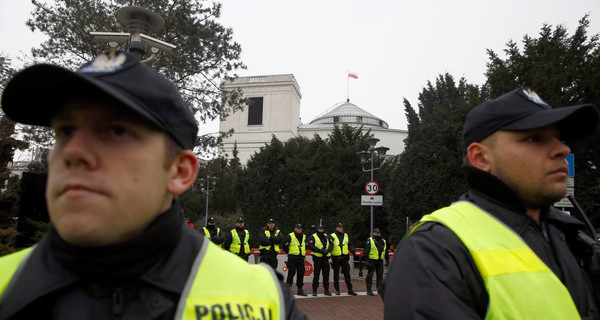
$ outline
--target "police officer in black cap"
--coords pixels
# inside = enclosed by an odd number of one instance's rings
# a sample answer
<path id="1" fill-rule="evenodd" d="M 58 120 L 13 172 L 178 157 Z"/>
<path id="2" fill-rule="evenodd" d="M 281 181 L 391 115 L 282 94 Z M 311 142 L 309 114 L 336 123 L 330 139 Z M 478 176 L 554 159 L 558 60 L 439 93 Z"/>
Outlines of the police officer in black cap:
<path id="1" fill-rule="evenodd" d="M 322 271 L 323 279 L 324 295 L 331 296 L 329 289 L 329 274 L 330 268 L 329 263 L 329 259 L 333 245 L 329 235 L 325 233 L 323 225 L 320 224 L 316 226 L 317 232 L 312 235 L 309 239 L 308 245 L 308 249 L 311 250 L 311 254 L 313 258 L 314 270 L 313 282 L 312 287 L 313 291 L 312 295 L 317 297 L 317 291 L 319 284 L 319 278 Z"/>
<path id="2" fill-rule="evenodd" d="M 353 245 L 349 240 L 348 234 L 344 232 L 344 228 L 342 223 L 338 223 L 336 226 L 336 231 L 330 234 L 333 246 L 331 252 L 334 287 L 336 291 L 336 295 L 340 295 L 339 276 L 340 268 L 344 275 L 344 279 L 347 286 L 349 295 L 358 295 L 353 290 L 350 273 L 349 254 L 350 253 L 355 256 L 355 249 Z"/>
<path id="3" fill-rule="evenodd" d="M 376 286 L 379 287 L 383 280 L 383 268 L 389 266 L 389 249 L 386 241 L 381 236 L 381 232 L 379 228 L 374 228 L 371 236 L 366 242 L 364 250 L 364 256 L 366 260 L 366 265 L 368 269 L 368 272 L 365 280 L 367 288 L 367 294 L 373 296 L 372 286 L 373 274 L 376 273 Z"/>
<path id="4" fill-rule="evenodd" d="M 248 230 L 245 229 L 245 220 L 241 217 L 236 220 L 235 229 L 230 230 L 230 232 L 226 234 L 224 244 L 224 248 L 237 255 L 244 260 L 248 261 L 251 251 L 250 252 L 249 240 L 250 236 Z"/>
<path id="5" fill-rule="evenodd" d="M 259 238 L 260 261 L 269 265 L 276 271 L 278 265 L 277 256 L 280 251 L 280 245 L 282 238 L 281 232 L 276 226 L 276 221 L 271 217 L 267 222 L 267 226 L 262 229 Z"/>
<path id="6" fill-rule="evenodd" d="M 306 251 L 306 237 L 303 233 L 303 228 L 302 224 L 296 224 L 294 227 L 294 231 L 287 235 L 283 242 L 282 249 L 289 255 L 286 264 L 288 268 L 288 273 L 286 282 L 291 288 L 294 276 L 297 272 L 296 284 L 298 289 L 297 295 L 304 296 L 307 294 L 303 291 L 304 263 Z"/>
<path id="7" fill-rule="evenodd" d="M 225 239 L 224 240 L 224 235 L 220 228 L 216 227 L 216 221 L 214 217 L 209 217 L 207 221 L 207 224 L 203 229 L 205 236 L 211 240 L 214 243 L 220 246 L 222 245 Z"/>

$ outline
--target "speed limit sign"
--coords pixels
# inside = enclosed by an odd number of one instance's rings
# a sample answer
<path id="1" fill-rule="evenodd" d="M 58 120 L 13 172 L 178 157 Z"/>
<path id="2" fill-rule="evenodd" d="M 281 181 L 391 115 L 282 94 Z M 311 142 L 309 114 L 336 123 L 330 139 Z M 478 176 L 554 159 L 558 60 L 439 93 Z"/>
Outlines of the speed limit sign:
<path id="1" fill-rule="evenodd" d="M 369 181 L 365 186 L 365 190 L 367 194 L 372 195 L 376 195 L 379 191 L 379 184 L 375 181 Z"/>

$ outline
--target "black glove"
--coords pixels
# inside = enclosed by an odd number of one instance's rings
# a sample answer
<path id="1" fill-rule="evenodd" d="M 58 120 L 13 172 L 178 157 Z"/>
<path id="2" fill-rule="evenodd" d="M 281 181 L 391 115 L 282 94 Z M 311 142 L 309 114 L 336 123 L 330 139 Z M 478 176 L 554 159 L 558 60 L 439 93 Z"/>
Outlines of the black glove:
<path id="1" fill-rule="evenodd" d="M 390 265 L 389 264 L 387 261 L 384 265 L 384 268 L 386 268 Z"/>

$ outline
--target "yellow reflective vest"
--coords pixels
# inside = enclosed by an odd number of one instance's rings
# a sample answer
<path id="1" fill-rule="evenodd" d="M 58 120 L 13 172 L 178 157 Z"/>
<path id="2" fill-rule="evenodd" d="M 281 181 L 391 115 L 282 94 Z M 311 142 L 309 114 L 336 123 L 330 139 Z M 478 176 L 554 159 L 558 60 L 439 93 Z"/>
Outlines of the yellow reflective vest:
<path id="1" fill-rule="evenodd" d="M 294 232 L 291 232 L 289 235 L 291 240 L 290 241 L 288 253 L 290 255 L 298 255 L 305 256 L 306 254 L 306 235 L 303 234 L 301 243 L 300 244 Z"/>
<path id="2" fill-rule="evenodd" d="M 369 239 L 370 245 L 370 249 L 368 258 L 370 259 L 377 260 L 383 260 L 385 259 L 385 255 L 387 248 L 387 243 L 384 239 L 380 239 L 383 241 L 383 249 L 380 254 L 375 244 L 375 240 L 371 237 Z"/>
<path id="3" fill-rule="evenodd" d="M 210 239 L 211 235 L 209 231 L 206 227 L 203 227 L 204 233 L 206 237 Z M 218 236 L 220 232 L 220 228 L 216 228 L 216 233 Z"/>
<path id="4" fill-rule="evenodd" d="M 317 234 L 318 233 L 316 233 L 311 236 L 314 238 L 314 244 L 316 248 L 323 249 L 325 248 L 326 249 L 322 242 Z M 311 255 L 318 257 L 322 257 L 324 255 L 321 253 L 319 253 L 312 250 Z M 331 252 L 330 252 L 326 255 L 327 257 L 331 256 Z M 327 237 L 326 233 L 325 236 L 326 237 Z"/>
<path id="5" fill-rule="evenodd" d="M 241 242 L 240 238 L 236 229 L 232 229 L 231 231 L 232 237 L 232 242 L 230 246 L 230 251 L 237 254 L 240 253 L 241 246 Z M 248 230 L 244 229 L 245 235 L 243 246 L 244 246 L 244 253 L 246 254 L 250 254 L 249 238 L 249 234 Z"/>
<path id="6" fill-rule="evenodd" d="M 581 319 L 568 290 L 553 272 L 546 266 L 517 234 L 488 213 L 469 202 L 461 201 L 424 216 L 419 223 L 412 229 L 411 233 L 424 223 L 428 221 L 435 221 L 443 224 L 455 233 L 469 251 L 484 281 L 489 297 L 489 304 L 486 319 Z"/>
<path id="7" fill-rule="evenodd" d="M 349 239 L 348 234 L 344 233 L 341 243 L 336 233 L 334 232 L 335 233 L 331 233 L 331 235 L 333 239 L 333 249 L 331 253 L 333 256 L 348 255 L 349 251 L 348 247 Z"/>
<path id="8" fill-rule="evenodd" d="M 280 250 L 279 244 L 273 244 L 274 250 L 274 251 L 278 253 Z M 267 229 L 266 228 L 265 233 L 265 234 L 268 239 L 271 235 L 271 231 Z M 259 248 L 259 250 L 266 249 L 267 251 L 270 247 L 271 246 L 266 246 L 260 245 Z M 275 236 L 279 235 L 281 230 L 277 229 L 274 235 Z"/>
<path id="9" fill-rule="evenodd" d="M 201 249 L 196 258 L 178 304 L 175 319 L 189 320 L 187 319 L 285 319 L 285 313 L 283 293 L 282 289 L 275 273 L 271 268 L 256 264 L 249 264 L 230 253 L 221 250 L 220 247 L 209 241 L 204 241 Z M 26 258 L 31 249 L 26 249 L 0 258 L 0 298 L 22 261 Z M 237 277 L 230 277 L 233 273 Z"/>

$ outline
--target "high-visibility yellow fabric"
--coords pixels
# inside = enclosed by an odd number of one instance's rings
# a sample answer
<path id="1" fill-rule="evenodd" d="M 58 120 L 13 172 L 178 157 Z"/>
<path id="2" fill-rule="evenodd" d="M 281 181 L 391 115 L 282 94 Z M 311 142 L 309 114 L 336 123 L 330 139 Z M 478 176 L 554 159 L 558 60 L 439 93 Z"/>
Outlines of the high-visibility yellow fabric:
<path id="1" fill-rule="evenodd" d="M 320 249 L 324 249 L 325 246 L 324 245 L 316 233 L 311 236 L 314 238 L 314 244 L 316 248 Z M 311 255 L 319 257 L 322 257 L 323 255 L 324 254 L 317 252 L 313 251 L 312 250 Z M 331 254 L 330 252 L 326 255 L 327 257 L 331 256 Z"/>
<path id="2" fill-rule="evenodd" d="M 280 250 L 280 248 L 279 244 L 273 244 L 275 252 L 279 252 Z M 271 235 L 271 231 L 268 229 L 266 229 L 265 232 L 266 237 L 269 238 Z M 271 246 L 266 246 L 260 245 L 259 248 L 259 250 L 266 249 L 267 251 L 270 247 Z M 280 234 L 280 230 L 278 229 L 277 229 L 274 234 L 273 236 L 276 236 Z"/>
<path id="3" fill-rule="evenodd" d="M 454 232 L 469 251 L 485 283 L 489 296 L 489 304 L 486 319 L 581 319 L 568 290 L 552 271 L 548 268 L 516 233 L 488 213 L 469 202 L 463 201 L 438 210 L 431 214 L 423 217 L 418 225 L 414 227 L 411 233 L 415 231 L 419 226 L 428 221 L 436 221 L 442 223 Z"/>
<path id="4" fill-rule="evenodd" d="M 27 256 L 31 251 L 34 247 L 31 247 L 0 257 L 0 298 L 3 294 L 18 268 L 20 264 Z"/>
<path id="5" fill-rule="evenodd" d="M 240 238 L 236 229 L 232 229 L 231 231 L 232 237 L 232 242 L 230 246 L 230 251 L 237 254 L 241 252 L 240 251 L 242 244 Z M 244 246 L 244 251 L 246 254 L 250 254 L 249 239 L 249 234 L 248 230 L 244 229 L 245 235 L 243 246 Z"/>
<path id="6" fill-rule="evenodd" d="M 386 240 L 382 239 L 384 245 L 383 250 L 379 253 L 374 240 L 371 236 L 369 239 L 370 240 L 370 244 L 369 259 L 378 260 L 378 259 L 383 260 L 385 259 L 385 254 L 387 249 L 387 245 Z"/>
<path id="7" fill-rule="evenodd" d="M 335 232 L 331 234 L 331 235 L 333 239 L 333 249 L 331 253 L 334 256 L 347 255 L 349 251 L 348 247 L 349 239 L 348 234 L 344 233 L 341 243 L 336 233 Z"/>
<path id="8" fill-rule="evenodd" d="M 195 267 L 186 285 L 178 306 L 178 311 L 175 318 L 184 320 L 211 319 L 285 319 L 285 311 L 282 291 L 274 271 L 263 265 L 250 264 L 227 252 L 222 250 L 211 242 L 203 246 L 204 255 L 198 257 L 195 266 L 199 262 L 199 267 Z"/>
<path id="9" fill-rule="evenodd" d="M 301 243 L 300 244 L 294 232 L 289 233 L 291 241 L 290 240 L 289 249 L 288 254 L 293 255 L 300 255 L 305 256 L 306 254 L 306 236 L 303 234 Z"/>

